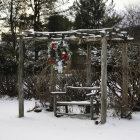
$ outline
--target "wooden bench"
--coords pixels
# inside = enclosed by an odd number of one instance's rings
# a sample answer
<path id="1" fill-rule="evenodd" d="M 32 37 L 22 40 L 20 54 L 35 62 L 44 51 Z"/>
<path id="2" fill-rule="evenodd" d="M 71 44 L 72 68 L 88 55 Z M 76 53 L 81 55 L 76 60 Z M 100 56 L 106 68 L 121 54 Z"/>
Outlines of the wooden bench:
<path id="1" fill-rule="evenodd" d="M 89 96 L 90 96 L 90 100 L 88 101 L 57 101 L 57 96 L 62 95 L 67 95 L 67 90 L 68 88 L 77 90 L 81 89 L 82 90 L 98 90 L 101 88 L 97 87 L 79 87 L 67 86 L 66 88 L 66 92 L 51 92 L 51 93 L 53 96 L 53 103 L 54 115 L 57 116 L 58 116 L 59 113 L 57 113 L 57 107 L 60 106 L 65 106 L 66 113 L 63 115 L 68 114 L 68 110 L 67 106 L 71 106 L 75 105 L 82 106 L 90 106 L 90 117 L 92 121 L 93 119 L 93 110 L 94 106 L 93 99 L 94 93 L 90 93 L 86 95 Z"/>

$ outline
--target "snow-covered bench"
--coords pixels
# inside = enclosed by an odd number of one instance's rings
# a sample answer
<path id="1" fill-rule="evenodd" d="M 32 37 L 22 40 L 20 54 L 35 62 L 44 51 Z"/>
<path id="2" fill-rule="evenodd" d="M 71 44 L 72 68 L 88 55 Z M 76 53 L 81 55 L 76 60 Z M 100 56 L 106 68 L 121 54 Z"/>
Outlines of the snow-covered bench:
<path id="1" fill-rule="evenodd" d="M 86 95 L 90 97 L 90 100 L 86 101 L 57 101 L 57 96 L 62 95 L 67 95 L 67 92 L 56 92 L 51 92 L 51 93 L 53 96 L 53 103 L 54 115 L 57 116 L 58 116 L 59 113 L 57 113 L 57 107 L 60 106 L 65 106 L 66 112 L 65 114 L 68 114 L 68 110 L 67 106 L 71 106 L 75 105 L 82 106 L 90 106 L 90 116 L 92 121 L 93 119 L 93 110 L 94 106 L 93 97 L 94 93 L 90 93 Z M 80 89 L 83 90 L 100 90 L 100 88 L 98 87 L 78 87 L 68 86 L 67 85 L 66 90 L 67 91 L 67 88 L 78 90 Z"/>

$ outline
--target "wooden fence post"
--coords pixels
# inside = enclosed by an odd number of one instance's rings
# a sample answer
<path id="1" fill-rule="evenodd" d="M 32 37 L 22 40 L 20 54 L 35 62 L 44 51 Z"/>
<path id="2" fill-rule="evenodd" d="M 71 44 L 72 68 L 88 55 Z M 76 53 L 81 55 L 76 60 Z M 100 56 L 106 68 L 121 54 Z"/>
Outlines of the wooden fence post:
<path id="1" fill-rule="evenodd" d="M 137 47 L 139 47 L 138 50 L 138 55 L 139 53 L 138 58 L 139 56 L 138 61 L 140 62 L 140 45 Z M 140 98 L 140 77 L 139 79 L 139 100 Z M 140 71 L 140 64 L 139 62 L 138 68 L 139 66 L 139 73 Z"/>
<path id="2" fill-rule="evenodd" d="M 87 46 L 87 51 L 86 64 L 86 86 L 91 86 L 91 44 L 88 43 Z M 91 111 L 90 109 L 92 109 L 88 106 L 86 106 L 86 113 L 92 112 Z"/>
<path id="3" fill-rule="evenodd" d="M 127 48 L 127 44 L 123 44 L 122 47 L 122 106 L 121 117 L 126 117 L 128 108 L 127 109 L 128 105 L 128 63 Z"/>
<path id="4" fill-rule="evenodd" d="M 54 73 L 53 64 L 51 64 L 51 68 L 50 79 L 50 92 L 53 92 L 54 90 Z M 53 98 L 54 97 L 50 96 L 50 110 L 53 110 Z"/>
<path id="5" fill-rule="evenodd" d="M 101 61 L 101 124 L 107 123 L 106 122 L 106 114 L 107 110 L 106 112 L 107 108 L 107 42 L 105 34 L 102 38 L 102 46 Z"/>
<path id="6" fill-rule="evenodd" d="M 57 116 L 57 95 L 53 95 L 53 106 L 54 116 Z"/>
<path id="7" fill-rule="evenodd" d="M 91 44 L 87 44 L 87 81 L 86 79 L 87 83 L 87 86 L 91 86 Z"/>
<path id="8" fill-rule="evenodd" d="M 90 111 L 91 119 L 92 121 L 94 116 L 93 115 L 94 112 L 93 111 L 94 108 L 93 103 L 93 96 L 91 96 L 90 99 Z"/>
<path id="9" fill-rule="evenodd" d="M 19 45 L 19 57 L 18 72 L 18 89 L 19 103 L 19 117 L 24 117 L 24 98 L 23 83 L 23 38 L 24 37 L 20 36 Z"/>
<path id="10" fill-rule="evenodd" d="M 51 64 L 51 70 L 50 83 L 50 91 L 53 92 L 54 90 L 54 73 L 53 64 Z"/>

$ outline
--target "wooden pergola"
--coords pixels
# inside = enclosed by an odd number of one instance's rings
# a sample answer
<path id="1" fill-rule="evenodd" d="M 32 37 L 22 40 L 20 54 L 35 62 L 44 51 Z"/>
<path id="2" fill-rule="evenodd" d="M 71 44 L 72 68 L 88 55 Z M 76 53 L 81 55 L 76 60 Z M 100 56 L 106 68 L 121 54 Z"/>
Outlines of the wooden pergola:
<path id="1" fill-rule="evenodd" d="M 121 43 L 123 47 L 122 52 L 123 79 L 122 92 L 122 102 L 125 111 L 125 109 L 128 103 L 127 101 L 128 99 L 127 95 L 128 91 L 128 68 L 127 47 L 127 43 L 132 41 L 133 39 L 128 36 L 126 32 L 121 31 L 117 29 L 109 28 L 106 28 L 102 29 L 81 29 L 68 31 L 58 32 L 43 32 L 29 31 L 25 31 L 18 35 L 19 46 L 19 57 L 18 78 L 18 82 L 19 102 L 19 117 L 23 117 L 24 115 L 24 103 L 23 82 L 23 40 L 25 44 L 28 40 L 37 41 L 44 41 L 49 44 L 50 42 L 63 40 L 67 42 L 68 43 L 82 44 L 83 43 L 87 44 L 87 57 L 88 61 L 87 66 L 87 85 L 91 85 L 91 47 L 93 43 L 101 43 L 102 45 L 101 58 L 101 122 L 103 125 L 106 121 L 107 101 L 107 45 L 110 41 L 114 43 Z"/>

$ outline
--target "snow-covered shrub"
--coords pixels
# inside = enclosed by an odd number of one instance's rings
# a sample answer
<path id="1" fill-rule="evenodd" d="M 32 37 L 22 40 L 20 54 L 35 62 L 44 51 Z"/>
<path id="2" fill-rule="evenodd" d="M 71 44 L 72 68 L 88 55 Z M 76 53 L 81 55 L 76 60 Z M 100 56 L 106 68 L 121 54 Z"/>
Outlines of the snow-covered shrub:
<path id="1" fill-rule="evenodd" d="M 110 64 L 111 69 L 110 70 L 108 66 L 108 100 L 109 105 L 116 110 L 116 114 L 120 116 L 121 116 L 122 106 L 122 51 L 121 53 L 122 47 L 120 46 L 116 46 L 114 51 L 111 52 L 114 57 L 112 58 L 113 62 L 111 66 Z M 140 86 L 140 68 L 139 63 L 140 57 L 140 50 L 138 46 L 133 45 L 129 45 L 128 48 L 127 55 L 128 53 L 128 84 L 129 82 L 128 89 L 128 104 L 127 109 L 128 114 L 126 114 L 126 117 L 129 117 L 129 113 L 130 115 L 139 105 L 138 105 L 140 102 L 140 96 L 139 92 Z"/>

